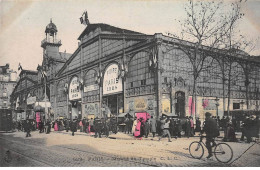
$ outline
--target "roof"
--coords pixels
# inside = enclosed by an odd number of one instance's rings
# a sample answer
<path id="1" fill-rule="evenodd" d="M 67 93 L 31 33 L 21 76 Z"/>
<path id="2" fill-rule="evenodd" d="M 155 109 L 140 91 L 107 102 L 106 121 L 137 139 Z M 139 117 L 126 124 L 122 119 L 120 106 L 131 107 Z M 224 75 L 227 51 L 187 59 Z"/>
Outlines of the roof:
<path id="1" fill-rule="evenodd" d="M 25 70 L 23 69 L 20 73 L 20 75 L 24 73 L 29 73 L 30 74 L 37 75 L 38 73 L 38 71 L 29 70 Z"/>
<path id="2" fill-rule="evenodd" d="M 68 60 L 72 54 L 64 52 L 59 52 L 61 60 L 62 59 Z"/>
<path id="3" fill-rule="evenodd" d="M 89 24 L 81 34 L 78 38 L 78 40 L 79 40 L 87 34 L 99 27 L 103 31 L 107 31 L 117 33 L 123 33 L 134 34 L 138 34 L 142 35 L 143 33 L 133 31 L 125 29 L 124 29 L 117 27 L 102 23 L 97 23 L 95 24 Z"/>
<path id="4" fill-rule="evenodd" d="M 45 33 L 53 33 L 58 32 L 56 25 L 53 23 L 52 24 L 52 20 L 50 20 L 50 23 L 46 26 Z"/>

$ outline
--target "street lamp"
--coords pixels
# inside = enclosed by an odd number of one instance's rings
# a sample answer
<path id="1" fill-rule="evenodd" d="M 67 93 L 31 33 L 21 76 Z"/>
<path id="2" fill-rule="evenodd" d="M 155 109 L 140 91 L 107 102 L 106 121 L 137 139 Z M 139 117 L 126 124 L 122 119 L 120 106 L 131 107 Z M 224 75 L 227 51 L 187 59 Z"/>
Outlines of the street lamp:
<path id="1" fill-rule="evenodd" d="M 216 104 L 216 111 L 217 119 L 217 123 L 219 123 L 218 120 L 218 110 L 219 102 L 219 98 L 217 96 L 215 100 L 216 102 L 215 106 Z"/>

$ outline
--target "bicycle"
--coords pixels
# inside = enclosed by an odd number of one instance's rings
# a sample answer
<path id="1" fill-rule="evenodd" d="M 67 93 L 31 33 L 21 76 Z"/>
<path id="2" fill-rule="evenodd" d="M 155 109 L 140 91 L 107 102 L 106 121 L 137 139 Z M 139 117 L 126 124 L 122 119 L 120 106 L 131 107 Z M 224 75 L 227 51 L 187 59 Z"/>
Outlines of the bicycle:
<path id="1" fill-rule="evenodd" d="M 233 157 L 233 151 L 231 147 L 226 143 L 216 143 L 216 145 L 215 145 L 212 153 L 218 161 L 223 163 L 227 163 L 231 161 Z M 200 140 L 199 142 L 197 141 L 192 142 L 189 147 L 189 152 L 192 157 L 196 159 L 200 159 L 203 157 L 204 153 L 204 148 L 207 145 L 201 140 L 207 136 L 200 136 Z M 203 146 L 204 144 L 204 147 Z"/>

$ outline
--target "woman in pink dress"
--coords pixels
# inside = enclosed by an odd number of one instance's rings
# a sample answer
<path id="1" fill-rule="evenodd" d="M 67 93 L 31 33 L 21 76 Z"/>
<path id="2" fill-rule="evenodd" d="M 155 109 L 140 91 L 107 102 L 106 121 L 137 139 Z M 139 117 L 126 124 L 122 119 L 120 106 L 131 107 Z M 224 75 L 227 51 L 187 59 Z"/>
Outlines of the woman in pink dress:
<path id="1" fill-rule="evenodd" d="M 54 126 L 54 131 L 58 131 L 58 121 L 56 119 Z"/>

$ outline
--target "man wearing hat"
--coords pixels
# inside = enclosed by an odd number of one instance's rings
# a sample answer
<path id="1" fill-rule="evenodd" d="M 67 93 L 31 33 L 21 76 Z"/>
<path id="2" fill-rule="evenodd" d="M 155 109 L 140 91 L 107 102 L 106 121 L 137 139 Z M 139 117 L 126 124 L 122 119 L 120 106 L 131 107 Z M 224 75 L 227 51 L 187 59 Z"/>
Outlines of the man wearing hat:
<path id="1" fill-rule="evenodd" d="M 215 137 L 219 136 L 219 131 L 217 126 L 217 122 L 213 119 L 211 118 L 211 114 L 208 112 L 205 113 L 206 120 L 205 118 L 205 123 L 202 133 L 205 132 L 206 134 L 206 147 L 208 150 L 209 155 L 206 157 L 209 158 L 213 156 L 212 153 L 212 146 L 216 145 L 215 141 L 214 140 Z M 213 145 L 210 144 L 213 143 Z"/>

